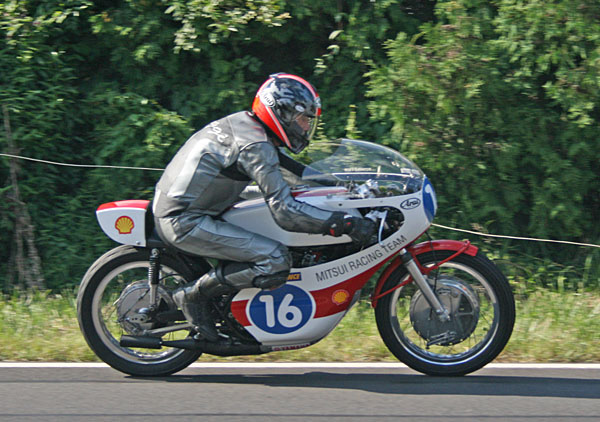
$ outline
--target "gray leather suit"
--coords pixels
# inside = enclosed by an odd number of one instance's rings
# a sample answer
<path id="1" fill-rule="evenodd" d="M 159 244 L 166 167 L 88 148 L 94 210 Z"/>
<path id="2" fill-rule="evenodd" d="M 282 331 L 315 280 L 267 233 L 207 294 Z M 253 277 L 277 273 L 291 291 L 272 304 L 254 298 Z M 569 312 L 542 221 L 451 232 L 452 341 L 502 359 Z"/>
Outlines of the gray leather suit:
<path id="1" fill-rule="evenodd" d="M 286 247 L 278 242 L 221 220 L 219 216 L 239 199 L 240 195 L 249 183 L 254 181 L 260 189 L 275 221 L 285 230 L 309 233 L 327 233 L 325 222 L 333 213 L 294 200 L 281 172 L 277 149 L 269 139 L 265 128 L 248 112 L 238 112 L 209 124 L 190 138 L 177 153 L 167 167 L 157 185 L 153 204 L 156 226 L 163 240 L 182 250 L 197 255 L 231 261 L 251 263 L 245 267 L 239 265 L 236 271 L 229 271 L 222 280 L 231 287 L 238 289 L 253 286 L 264 287 L 254 281 L 278 275 L 279 283 L 285 282 L 291 266 L 291 258 Z"/>

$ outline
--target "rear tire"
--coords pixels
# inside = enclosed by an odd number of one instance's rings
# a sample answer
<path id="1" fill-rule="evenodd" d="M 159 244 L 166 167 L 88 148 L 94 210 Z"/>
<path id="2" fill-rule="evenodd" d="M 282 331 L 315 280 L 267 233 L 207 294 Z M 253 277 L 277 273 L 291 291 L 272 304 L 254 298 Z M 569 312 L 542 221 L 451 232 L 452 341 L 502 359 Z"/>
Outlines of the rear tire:
<path id="1" fill-rule="evenodd" d="M 107 252 L 92 265 L 83 278 L 77 298 L 78 321 L 82 332 L 88 344 L 98 357 L 112 367 L 122 372 L 136 376 L 165 376 L 182 370 L 198 359 L 202 352 L 163 347 L 159 350 L 121 347 L 119 343 L 120 337 L 125 334 L 130 334 L 135 325 L 119 320 L 118 302 L 128 287 L 135 302 L 131 306 L 142 307 L 148 299 L 146 284 L 150 253 L 150 249 L 139 249 L 129 246 L 120 246 Z M 191 275 L 181 263 L 168 255 L 161 255 L 160 281 L 161 291 L 166 300 L 170 296 L 169 291 L 191 280 Z M 189 332 L 178 332 L 181 337 Z"/>
<path id="2" fill-rule="evenodd" d="M 379 299 L 375 312 L 377 327 L 386 346 L 398 359 L 413 369 L 429 375 L 444 376 L 457 376 L 467 374 L 481 368 L 495 358 L 503 350 L 511 335 L 515 318 L 514 300 L 508 281 L 495 265 L 480 252 L 475 256 L 461 254 L 428 275 L 431 281 L 437 276 L 438 296 L 446 294 L 448 302 L 461 303 L 456 307 L 452 325 L 438 322 L 435 315 L 422 296 L 415 283 L 410 283 Z M 417 257 L 420 263 L 426 267 L 454 255 L 455 251 L 437 251 L 423 253 Z M 396 286 L 409 277 L 407 270 L 402 265 L 392 273 L 382 288 L 384 292 Z M 437 336 L 427 334 L 429 329 L 437 334 L 453 333 L 454 339 L 435 342 Z M 455 329 L 444 329 L 445 324 Z M 463 325 L 463 314 L 467 323 Z"/>

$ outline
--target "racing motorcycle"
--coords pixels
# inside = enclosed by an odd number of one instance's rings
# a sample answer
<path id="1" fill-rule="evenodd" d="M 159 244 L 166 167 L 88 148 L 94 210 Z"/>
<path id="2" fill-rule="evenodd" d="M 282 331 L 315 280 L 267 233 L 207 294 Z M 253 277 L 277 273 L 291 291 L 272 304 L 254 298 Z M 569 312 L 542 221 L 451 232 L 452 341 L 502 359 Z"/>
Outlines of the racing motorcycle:
<path id="1" fill-rule="evenodd" d="M 478 248 L 467 241 L 437 240 L 416 241 L 428 230 L 436 213 L 437 203 L 434 188 L 423 172 L 403 155 L 385 146 L 362 141 L 344 139 L 337 142 L 312 144 L 300 157 L 308 167 L 293 191 L 295 199 L 324 209 L 341 211 L 373 219 L 379 227 L 370 245 L 357 245 L 346 235 L 341 237 L 287 232 L 275 223 L 262 196 L 242 200 L 224 213 L 221 219 L 286 244 L 293 255 L 293 266 L 286 284 L 274 290 L 247 289 L 212 299 L 210 310 L 219 334 L 217 343 L 199 340 L 170 295 L 175 289 L 198 278 L 219 262 L 188 254 L 162 242 L 155 232 L 149 200 L 125 200 L 103 204 L 96 210 L 97 218 L 104 233 L 121 245 L 105 253 L 89 269 L 83 278 L 77 300 L 79 325 L 87 342 L 99 358 L 117 370 L 136 376 L 163 376 L 182 370 L 199 358 L 202 353 L 220 356 L 252 355 L 307 347 L 326 337 L 358 301 L 369 293 L 379 333 L 391 353 L 406 365 L 425 374 L 443 376 L 462 375 L 475 371 L 491 361 L 503 350 L 512 332 L 515 316 L 514 298 L 507 280 L 499 270 Z"/>

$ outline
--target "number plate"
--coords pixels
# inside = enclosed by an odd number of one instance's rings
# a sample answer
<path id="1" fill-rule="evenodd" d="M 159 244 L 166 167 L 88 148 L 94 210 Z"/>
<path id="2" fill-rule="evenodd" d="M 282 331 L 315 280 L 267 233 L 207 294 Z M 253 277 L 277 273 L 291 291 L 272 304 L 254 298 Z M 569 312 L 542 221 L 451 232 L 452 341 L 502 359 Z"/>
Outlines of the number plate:
<path id="1" fill-rule="evenodd" d="M 248 312 L 253 324 L 262 330 L 269 333 L 276 334 L 285 334 L 293 332 L 301 328 L 307 323 L 314 313 L 315 305 L 311 295 L 302 289 L 293 285 L 287 284 L 277 289 L 269 291 L 263 291 L 254 296 L 250 303 Z"/>

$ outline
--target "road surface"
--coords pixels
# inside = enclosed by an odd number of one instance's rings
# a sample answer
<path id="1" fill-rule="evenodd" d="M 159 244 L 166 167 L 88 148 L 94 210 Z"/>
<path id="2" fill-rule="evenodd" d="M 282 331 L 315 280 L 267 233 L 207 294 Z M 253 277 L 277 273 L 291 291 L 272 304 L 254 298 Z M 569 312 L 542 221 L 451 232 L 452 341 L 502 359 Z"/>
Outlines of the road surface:
<path id="1" fill-rule="evenodd" d="M 133 378 L 101 365 L 18 365 L 0 362 L 0 421 L 144 421 L 286 421 L 412 421 L 600 421 L 600 365 L 568 366 L 491 365 L 469 376 L 457 378 L 442 378 L 420 375 L 398 364 L 376 364 L 372 366 L 311 364 L 305 366 L 279 364 L 261 365 L 226 364 L 197 364 L 173 376 L 161 378 Z"/>

